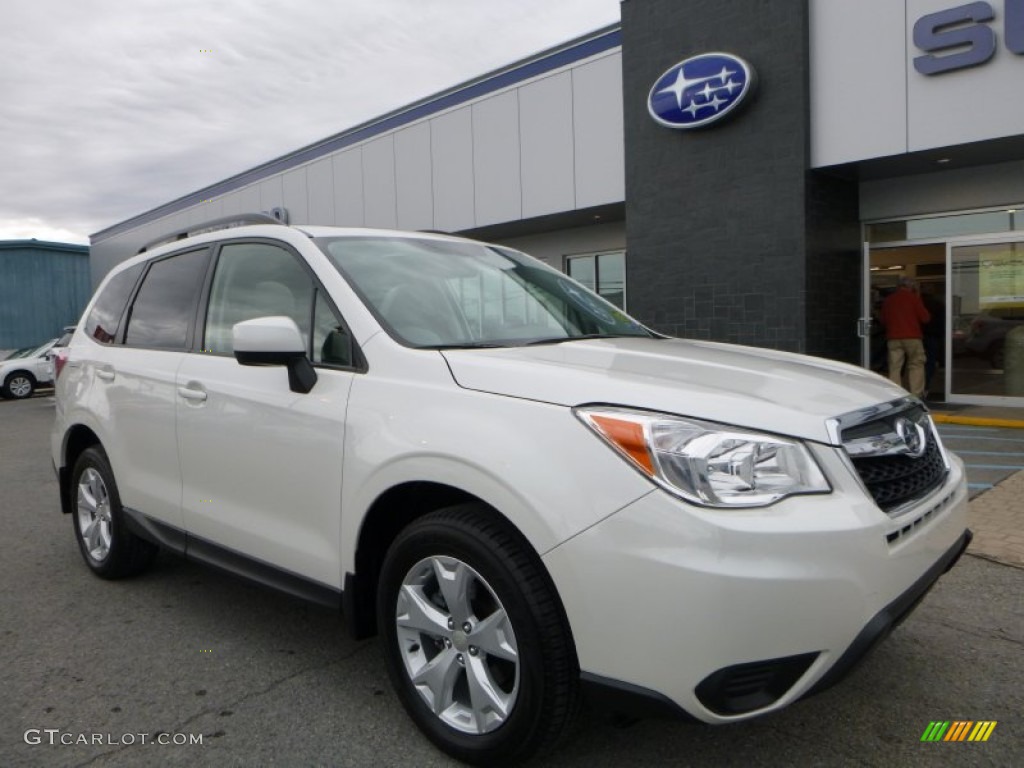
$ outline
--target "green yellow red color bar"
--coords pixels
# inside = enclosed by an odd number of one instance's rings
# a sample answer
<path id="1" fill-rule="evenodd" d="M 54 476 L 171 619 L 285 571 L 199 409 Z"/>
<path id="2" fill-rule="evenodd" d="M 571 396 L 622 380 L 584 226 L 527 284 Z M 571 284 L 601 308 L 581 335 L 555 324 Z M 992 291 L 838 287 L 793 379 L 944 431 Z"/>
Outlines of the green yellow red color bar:
<path id="1" fill-rule="evenodd" d="M 920 739 L 924 742 L 953 741 L 988 741 L 998 721 L 931 721 Z"/>

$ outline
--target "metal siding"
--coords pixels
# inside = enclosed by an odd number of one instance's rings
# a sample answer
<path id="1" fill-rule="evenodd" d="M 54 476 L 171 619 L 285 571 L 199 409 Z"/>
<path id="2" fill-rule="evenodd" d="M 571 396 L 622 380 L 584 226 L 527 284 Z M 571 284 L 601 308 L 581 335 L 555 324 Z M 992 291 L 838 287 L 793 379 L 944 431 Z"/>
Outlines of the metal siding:
<path id="1" fill-rule="evenodd" d="M 574 179 L 572 81 L 571 73 L 565 72 L 524 86 L 519 89 L 519 110 L 521 139 L 522 215 L 525 218 L 575 209 L 575 183 Z"/>
<path id="2" fill-rule="evenodd" d="M 476 227 L 522 218 L 522 191 L 520 166 L 519 110 L 517 92 L 511 91 L 474 104 L 472 110 L 474 188 Z"/>
<path id="3" fill-rule="evenodd" d="M 432 229 L 434 225 L 432 190 L 431 149 L 431 129 L 429 121 L 397 131 L 394 136 L 397 209 L 398 228 L 414 230 Z"/>
<path id="4" fill-rule="evenodd" d="M 307 184 L 307 175 L 306 168 L 302 167 L 283 174 L 283 206 L 287 209 L 289 216 L 289 222 L 295 224 L 306 224 L 310 223 Z"/>
<path id="5" fill-rule="evenodd" d="M 0 285 L 0 349 L 13 349 L 40 344 L 59 335 L 62 327 L 76 323 L 91 294 L 89 279 L 89 257 L 87 252 L 55 250 L 26 243 L 26 245 L 0 248 L 0 274 L 5 275 Z"/>
<path id="6" fill-rule="evenodd" d="M 339 226 L 363 226 L 365 221 L 365 208 L 363 194 L 363 169 L 362 148 L 357 148 L 336 154 L 332 159 L 334 184 L 335 205 L 334 223 Z"/>
<path id="7" fill-rule="evenodd" d="M 329 225 L 334 223 L 334 195 L 333 170 L 330 158 L 326 158 L 309 165 L 307 170 L 308 219 L 310 224 L 323 225 Z"/>
<path id="8" fill-rule="evenodd" d="M 395 177 L 394 135 L 387 135 L 367 143 L 363 148 L 363 187 L 366 225 L 370 227 L 395 228 L 397 223 Z"/>
<path id="9" fill-rule="evenodd" d="M 855 2 L 837 2 L 833 0 L 811 0 L 809 7 L 810 31 L 811 167 L 827 166 L 864 158 L 898 154 L 906 151 L 907 131 L 906 28 L 904 0 L 859 0 Z"/>
<path id="10" fill-rule="evenodd" d="M 431 120 L 431 150 L 433 173 L 434 228 L 444 231 L 456 231 L 473 228 L 476 224 L 474 213 L 473 144 L 472 108 L 465 107 Z"/>
<path id="11" fill-rule="evenodd" d="M 273 208 L 283 206 L 284 198 L 283 186 L 281 176 L 277 175 L 260 182 L 259 186 L 260 192 L 260 211 L 269 211 Z"/>
<path id="12" fill-rule="evenodd" d="M 624 200 L 624 152 L 621 54 L 615 54 L 581 66 L 572 71 L 573 99 L 573 128 L 575 155 L 575 207 L 582 208 Z"/>
<path id="13" fill-rule="evenodd" d="M 238 214 L 255 212 L 260 210 L 260 194 L 258 185 L 250 185 L 224 196 L 223 201 L 223 211 L 225 216 Z"/>

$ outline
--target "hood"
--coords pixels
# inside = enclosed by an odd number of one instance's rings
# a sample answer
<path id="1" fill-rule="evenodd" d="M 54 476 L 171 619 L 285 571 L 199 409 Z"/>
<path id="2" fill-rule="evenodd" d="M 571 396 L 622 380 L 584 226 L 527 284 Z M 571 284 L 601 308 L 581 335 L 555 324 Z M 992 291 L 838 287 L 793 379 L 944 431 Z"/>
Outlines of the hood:
<path id="1" fill-rule="evenodd" d="M 674 339 L 617 338 L 521 347 L 442 351 L 457 384 L 467 389 L 570 406 L 592 403 L 611 404 L 664 412 L 829 443 L 826 420 L 845 413 L 905 397 L 907 393 L 876 374 L 851 365 L 795 354 L 727 344 Z"/>

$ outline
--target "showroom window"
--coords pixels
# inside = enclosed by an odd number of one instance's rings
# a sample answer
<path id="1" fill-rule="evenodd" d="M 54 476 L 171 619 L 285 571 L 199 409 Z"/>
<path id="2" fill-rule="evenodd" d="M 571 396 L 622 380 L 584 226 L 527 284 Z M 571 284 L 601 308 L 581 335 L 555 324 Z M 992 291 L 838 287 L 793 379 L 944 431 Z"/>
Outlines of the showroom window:
<path id="1" fill-rule="evenodd" d="M 608 301 L 625 310 L 625 251 L 612 252 L 566 257 L 566 273 L 572 278 L 600 295 Z"/>

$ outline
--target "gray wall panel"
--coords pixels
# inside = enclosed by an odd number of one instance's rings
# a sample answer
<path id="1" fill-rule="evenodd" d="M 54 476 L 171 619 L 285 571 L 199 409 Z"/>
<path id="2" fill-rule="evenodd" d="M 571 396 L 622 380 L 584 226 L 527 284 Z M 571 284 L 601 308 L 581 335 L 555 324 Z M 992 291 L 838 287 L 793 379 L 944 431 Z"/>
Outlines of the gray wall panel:
<path id="1" fill-rule="evenodd" d="M 365 221 L 365 210 L 363 194 L 363 182 L 362 149 L 357 147 L 334 155 L 332 159 L 334 182 L 334 224 L 341 226 L 363 226 Z"/>
<path id="2" fill-rule="evenodd" d="M 510 91 L 472 105 L 475 212 L 476 226 L 480 226 L 522 218 L 518 92 Z"/>
<path id="3" fill-rule="evenodd" d="M 898 154 L 906 151 L 907 129 L 906 99 L 907 93 L 905 4 L 904 0 L 857 0 L 853 2 L 830 0 L 810 0 L 811 163 L 815 168 L 863 158 Z"/>
<path id="4" fill-rule="evenodd" d="M 575 186 L 573 150 L 572 73 L 564 72 L 528 84 L 519 89 L 519 108 L 522 156 L 521 162 L 523 213 L 524 218 L 575 209 Z"/>
<path id="5" fill-rule="evenodd" d="M 369 142 L 363 145 L 363 190 L 365 211 L 364 215 L 366 227 L 395 228 L 397 223 L 394 152 L 394 142 L 393 133 Z"/>
<path id="6" fill-rule="evenodd" d="M 398 227 L 402 229 L 422 230 L 434 228 L 432 177 L 431 126 L 428 120 L 396 132 L 394 138 L 396 194 Z"/>
<path id="7" fill-rule="evenodd" d="M 861 218 L 867 221 L 881 219 L 1018 204 L 1024 202 L 1024 162 L 1012 162 L 864 182 L 860 183 L 860 204 Z"/>
<path id="8" fill-rule="evenodd" d="M 572 69 L 575 193 L 575 206 L 581 208 L 622 201 L 624 197 L 624 151 L 621 52 Z"/>
<path id="9" fill-rule="evenodd" d="M 275 207 L 279 207 L 283 205 L 284 201 L 282 177 L 279 175 L 267 179 L 260 182 L 259 186 L 260 192 L 260 211 L 268 211 Z"/>
<path id="10" fill-rule="evenodd" d="M 223 197 L 223 211 L 225 216 L 244 213 L 260 212 L 260 194 L 258 185 L 250 185 L 239 190 L 233 192 Z"/>
<path id="11" fill-rule="evenodd" d="M 433 173 L 434 228 L 444 231 L 456 231 L 473 228 L 476 224 L 474 213 L 473 145 L 472 107 L 465 107 L 431 120 L 431 150 Z"/>
<path id="12" fill-rule="evenodd" d="M 1011 53 L 1005 46 L 1004 24 L 1006 15 L 1003 3 L 991 2 L 996 18 L 990 25 L 995 32 L 996 50 L 990 61 L 980 66 L 927 77 L 916 71 L 908 59 L 908 151 L 913 151 L 1024 133 L 1024 101 L 1021 97 L 1021 84 L 1024 79 L 1024 57 Z M 913 47 L 912 26 L 923 15 L 961 5 L 947 0 L 907 0 L 907 46 L 911 58 L 920 53 Z"/>
<path id="13" fill-rule="evenodd" d="M 334 188 L 333 169 L 330 157 L 308 165 L 307 170 L 308 218 L 310 224 L 329 225 L 334 223 L 335 214 L 334 205 Z"/>
<path id="14" fill-rule="evenodd" d="M 284 173 L 282 178 L 284 207 L 289 211 L 289 222 L 296 224 L 309 223 L 307 182 L 305 166 Z"/>

